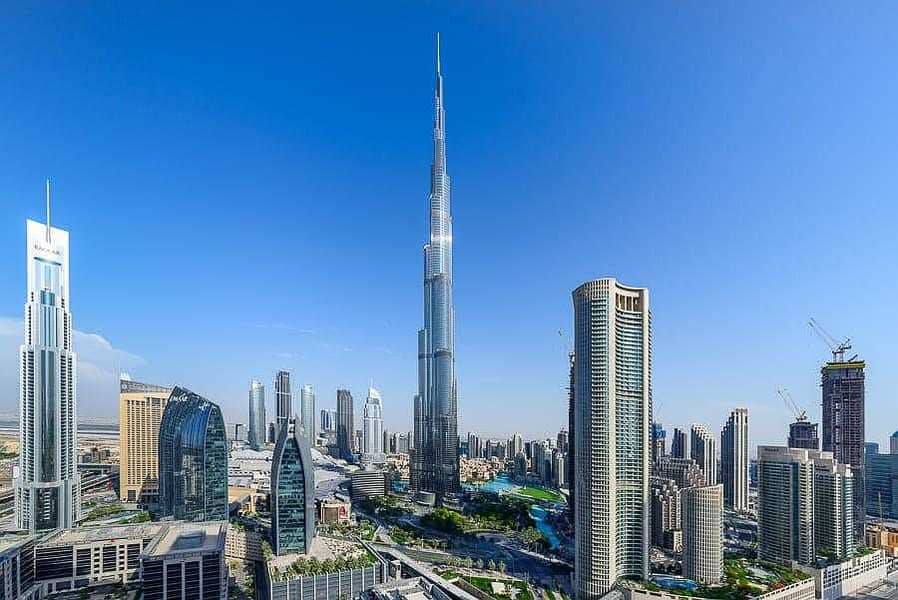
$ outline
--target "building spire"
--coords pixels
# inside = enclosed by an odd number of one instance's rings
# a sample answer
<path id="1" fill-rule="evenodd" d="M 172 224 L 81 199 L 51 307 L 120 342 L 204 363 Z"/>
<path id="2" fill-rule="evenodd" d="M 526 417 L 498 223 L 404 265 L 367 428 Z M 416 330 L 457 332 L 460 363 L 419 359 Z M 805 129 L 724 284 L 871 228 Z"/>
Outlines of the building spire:
<path id="1" fill-rule="evenodd" d="M 51 242 L 51 205 L 50 184 L 50 180 L 48 177 L 46 180 L 46 240 L 48 243 Z"/>
<path id="2" fill-rule="evenodd" d="M 436 34 L 436 73 L 438 76 L 441 74 L 440 55 L 440 34 L 438 31 Z"/>

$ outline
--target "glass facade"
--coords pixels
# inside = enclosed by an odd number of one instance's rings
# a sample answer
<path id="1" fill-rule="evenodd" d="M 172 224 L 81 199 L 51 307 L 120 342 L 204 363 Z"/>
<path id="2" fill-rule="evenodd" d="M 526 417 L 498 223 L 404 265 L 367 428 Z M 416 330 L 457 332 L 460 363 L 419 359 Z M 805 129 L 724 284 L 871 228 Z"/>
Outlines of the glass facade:
<path id="1" fill-rule="evenodd" d="M 68 261 L 68 233 L 33 221 L 27 221 L 27 286 L 24 316 L 24 342 L 20 349 L 20 447 L 19 472 L 15 482 L 16 519 L 18 528 L 35 532 L 75 526 L 80 513 L 80 479 L 77 472 L 76 393 L 76 357 L 72 348 L 72 317 L 69 310 Z"/>
<path id="2" fill-rule="evenodd" d="M 452 261 L 452 221 L 450 205 L 450 179 L 447 172 L 445 150 L 445 112 L 443 104 L 443 83 L 439 62 L 439 40 L 437 40 L 436 80 L 434 102 L 433 151 L 429 205 L 430 238 L 424 249 L 424 327 L 418 334 L 418 358 L 419 389 L 414 401 L 415 447 L 411 462 L 411 484 L 414 490 L 432 491 L 439 495 L 459 489 L 458 438 L 457 429 L 457 392 L 455 372 L 454 316 Z"/>
<path id="3" fill-rule="evenodd" d="M 271 476 L 271 524 L 272 544 L 274 552 L 279 555 L 293 553 L 309 553 L 315 532 L 314 501 L 314 467 L 308 441 L 297 428 L 281 427 L 273 458 Z"/>
<path id="4" fill-rule="evenodd" d="M 250 385 L 249 396 L 249 419 L 248 442 L 253 449 L 259 450 L 265 442 L 266 424 L 265 401 L 265 389 L 263 384 L 259 381 L 253 380 Z"/>
<path id="5" fill-rule="evenodd" d="M 217 405 L 184 388 L 176 387 L 172 392 L 163 414 L 160 430 L 159 449 L 159 478 L 160 516 L 171 516 L 176 519 L 189 521 L 226 520 L 228 516 L 227 481 L 228 472 L 227 459 L 228 447 L 222 415 Z"/>

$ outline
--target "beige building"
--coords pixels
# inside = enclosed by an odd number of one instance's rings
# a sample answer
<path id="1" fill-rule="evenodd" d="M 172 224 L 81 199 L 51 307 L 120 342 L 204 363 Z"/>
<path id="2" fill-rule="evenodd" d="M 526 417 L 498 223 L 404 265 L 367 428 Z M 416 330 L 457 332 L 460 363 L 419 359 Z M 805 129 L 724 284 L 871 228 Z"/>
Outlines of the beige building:
<path id="1" fill-rule="evenodd" d="M 164 409 L 172 389 L 122 378 L 120 382 L 120 497 L 122 501 L 146 504 L 158 502 L 158 443 L 160 426 Z"/>
<path id="2" fill-rule="evenodd" d="M 682 561 L 683 575 L 689 579 L 705 584 L 718 584 L 723 576 L 723 486 L 718 484 L 711 486 L 686 488 L 680 492 L 681 499 L 682 549 Z"/>

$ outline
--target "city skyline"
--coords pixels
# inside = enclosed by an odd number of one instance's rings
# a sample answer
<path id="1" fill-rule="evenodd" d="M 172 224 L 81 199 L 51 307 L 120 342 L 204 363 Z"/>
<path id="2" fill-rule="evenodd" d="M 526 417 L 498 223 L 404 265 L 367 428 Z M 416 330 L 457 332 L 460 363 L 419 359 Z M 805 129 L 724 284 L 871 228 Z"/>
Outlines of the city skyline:
<path id="1" fill-rule="evenodd" d="M 525 44 L 520 19 L 501 38 L 487 15 L 488 36 L 469 36 L 471 19 L 444 31 L 444 61 L 452 67 L 451 136 L 459 228 L 456 266 L 465 273 L 455 290 L 459 311 L 459 429 L 503 439 L 518 429 L 531 439 L 552 435 L 565 424 L 566 350 L 557 330 L 571 334 L 566 294 L 581 281 L 605 275 L 650 286 L 656 314 L 655 417 L 667 430 L 699 421 L 717 432 L 734 406 L 748 406 L 752 415 L 752 455 L 759 443 L 783 444 L 791 416 L 774 392 L 787 386 L 815 422 L 820 422 L 819 370 L 829 353 L 804 324 L 812 314 L 840 337 L 850 336 L 867 364 L 867 439 L 883 442 L 895 427 L 886 408 L 897 377 L 886 368 L 896 357 L 879 328 L 891 318 L 885 306 L 870 301 L 861 284 L 845 280 L 840 295 L 827 293 L 832 278 L 814 267 L 822 261 L 834 271 L 851 263 L 855 281 L 871 281 L 887 267 L 896 243 L 872 222 L 895 222 L 887 191 L 893 178 L 877 160 L 866 166 L 860 188 L 842 188 L 856 166 L 846 155 L 869 148 L 851 136 L 837 155 L 809 153 L 829 124 L 845 125 L 834 105 L 860 108 L 840 92 L 809 115 L 798 110 L 809 95 L 781 98 L 743 83 L 735 89 L 772 104 L 740 115 L 757 124 L 771 120 L 751 141 L 740 142 L 723 117 L 739 107 L 723 95 L 724 82 L 710 81 L 708 95 L 695 98 L 687 72 L 680 88 L 654 71 L 671 63 L 611 34 L 589 43 L 582 34 L 571 40 L 598 74 L 588 98 L 619 115 L 623 97 L 647 103 L 652 82 L 703 103 L 721 99 L 721 108 L 706 115 L 713 127 L 688 118 L 689 140 L 676 139 L 693 159 L 704 156 L 700 141 L 717 132 L 741 150 L 779 145 L 784 131 L 799 130 L 777 156 L 791 166 L 801 156 L 801 168 L 778 186 L 765 177 L 759 193 L 748 196 L 712 185 L 691 171 L 672 183 L 671 198 L 657 199 L 669 167 L 656 155 L 648 154 L 651 179 L 641 187 L 620 182 L 635 173 L 625 168 L 609 182 L 614 166 L 632 150 L 618 148 L 635 137 L 633 152 L 645 142 L 631 118 L 647 116 L 637 107 L 613 137 L 606 124 L 586 129 L 619 152 L 597 152 L 595 183 L 577 179 L 566 200 L 524 171 L 540 157 L 500 116 L 509 105 L 497 84 L 473 95 L 488 69 L 506 73 L 501 83 L 520 97 L 514 114 L 540 130 L 539 140 L 555 148 L 570 135 L 581 148 L 585 142 L 570 129 L 587 118 L 548 122 L 535 118 L 541 105 L 558 112 L 569 92 L 535 92 L 549 77 L 502 53 L 502 44 L 565 68 L 559 49 Z M 277 226 L 267 217 L 237 226 L 251 214 L 230 196 L 211 213 L 206 206 L 224 186 L 244 181 L 200 163 L 181 191 L 162 185 L 165 170 L 132 153 L 97 163 L 71 151 L 74 108 L 52 116 L 55 101 L 42 101 L 59 135 L 46 135 L 14 99 L 8 107 L 27 116 L 10 132 L 16 161 L 0 184 L 5 210 L 0 239 L 0 390 L 0 411 L 16 413 L 16 348 L 21 342 L 21 221 L 42 218 L 41 181 L 48 174 L 56 181 L 55 221 L 72 233 L 73 302 L 77 309 L 74 347 L 79 356 L 79 409 L 85 415 L 115 415 L 120 369 L 143 381 L 186 385 L 220 404 L 228 422 L 246 422 L 246 381 L 257 376 L 268 386 L 278 368 L 290 369 L 296 381 L 314 384 L 329 409 L 336 387 L 347 387 L 358 398 L 372 375 L 390 402 L 385 429 L 411 431 L 411 398 L 415 390 L 413 330 L 420 325 L 420 242 L 425 225 L 419 209 L 426 183 L 419 155 L 426 154 L 432 33 L 439 24 L 429 23 L 383 47 L 365 34 L 350 43 L 387 57 L 407 53 L 380 85 L 363 85 L 372 107 L 410 113 L 383 119 L 399 140 L 385 151 L 396 160 L 396 179 L 379 179 L 365 200 L 396 203 L 374 222 L 384 240 L 363 238 L 373 257 L 362 277 L 374 304 L 360 315 L 347 307 L 358 298 L 328 288 L 310 260 L 347 268 L 358 255 L 339 250 L 369 225 L 342 218 L 308 200 L 334 182 L 287 175 L 299 191 L 283 200 L 284 184 L 246 158 L 256 188 L 290 227 L 340 231 L 333 240 L 315 237 L 296 246 L 271 243 L 243 258 L 225 250 L 220 240 L 249 230 L 254 242 Z M 184 290 L 210 282 L 199 270 L 220 252 L 240 275 L 260 269 L 263 283 L 273 275 L 259 261 L 286 253 L 308 294 L 288 320 L 279 301 L 267 308 L 223 283 L 223 295 L 238 299 L 212 308 Z M 623 207 L 626 200 L 646 213 L 659 245 L 675 249 L 678 265 L 636 250 L 629 260 L 609 256 L 599 248 L 578 255 L 573 241 Z M 806 214 L 826 213 L 848 197 L 862 238 L 849 231 L 839 238 L 852 252 L 825 246 L 838 222 L 809 223 Z M 724 161 L 708 165 L 741 182 L 760 167 L 770 178 L 787 170 L 747 151 L 742 165 Z M 256 119 L 263 140 L 328 149 L 318 131 L 273 135 Z M 877 104 L 855 125 L 866 135 L 876 120 L 876 139 L 893 136 L 895 123 Z M 648 70 L 615 88 L 609 84 L 622 70 L 602 49 L 622 51 Z M 522 149 L 519 163 L 509 165 L 475 132 L 489 121 L 498 123 L 483 132 Z M 172 224 L 182 259 L 162 252 L 153 234 L 158 218 Z M 678 298 L 687 279 L 709 282 L 708 303 L 691 308 Z M 877 39 L 842 42 L 849 50 L 833 68 L 844 76 Z M 354 165 L 367 175 L 378 156 L 371 148 L 315 164 Z M 786 43 L 783 53 L 801 58 L 811 67 L 806 84 L 822 79 L 822 59 Z M 716 375 L 698 383 L 684 366 L 707 353 Z M 24 73 L 44 56 L 34 49 L 12 75 L 27 91 L 36 84 Z M 726 46 L 720 58 L 699 63 L 707 75 L 745 56 Z M 510 240 L 533 270 L 506 269 L 513 255 L 496 242 Z M 697 233 L 725 226 L 735 238 L 731 249 L 712 233 L 695 247 Z M 741 369 L 758 370 L 771 361 L 781 366 L 777 373 L 742 382 Z M 566 154 L 559 182 L 571 182 L 572 170 L 589 166 Z M 826 166 L 826 194 L 803 174 Z M 235 352 L 217 363 L 207 358 L 210 343 Z M 516 238 L 501 213 L 538 235 Z M 655 135 L 678 133 L 651 118 L 641 124 Z M 115 65 L 106 63 L 97 86 L 84 85 L 84 94 L 96 95 Z M 528 291 L 511 309 L 501 301 L 509 288 Z M 581 220 L 546 218 L 557 202 Z M 88 137 L 83 151 L 107 156 L 109 148 Z M 749 64 L 759 69 L 772 55 L 755 47 Z M 139 301 L 136 286 L 150 286 L 156 308 Z M 92 83 L 63 67 L 60 84 Z M 684 234 L 659 233 L 658 222 L 672 219 Z M 677 103 L 660 107 L 664 116 L 692 114 Z M 341 54 L 329 68 L 358 76 Z M 214 100 L 215 85 L 201 77 L 195 88 Z M 536 194 L 522 194 L 512 175 L 534 184 Z M 248 361 L 242 347 L 250 337 L 262 338 Z M 265 105 L 276 120 L 290 119 L 281 106 Z M 124 112 L 124 131 L 146 135 Z M 512 361 L 496 351 L 509 344 L 520 349 Z M 337 126 L 340 141 L 350 145 L 360 140 Z M 472 53 L 486 53 L 486 66 L 472 65 Z M 119 167 L 142 184 L 125 186 Z M 886 104 L 896 91 L 888 86 L 877 97 Z M 209 114 L 202 106 L 188 102 L 189 114 Z M 490 431 L 481 425 L 498 421 L 508 430 Z M 767 84 L 787 75 L 773 66 Z M 150 197 L 172 200 L 151 205 L 156 217 L 146 210 Z M 724 12 L 722 26 L 731 28 L 736 16 Z M 613 234 L 613 244 L 626 243 L 632 235 Z M 696 35 L 714 42 L 701 22 Z M 779 41 L 787 30 L 777 25 L 771 35 Z M 666 205 L 676 202 L 683 215 L 672 215 Z M 338 205 L 347 198 L 339 191 L 328 204 Z M 511 184 L 510 191 L 496 190 L 497 180 Z M 881 296 L 888 297 L 894 283 L 887 280 Z M 533 275 L 548 283 L 532 290 Z M 222 131 L 239 133 L 227 118 Z M 200 145 L 208 133 L 191 130 Z M 116 303 L 120 291 L 136 300 Z M 75 56 L 92 50 L 75 44 Z M 740 271 L 743 282 L 724 275 Z M 832 22 L 813 22 L 825 31 Z"/>

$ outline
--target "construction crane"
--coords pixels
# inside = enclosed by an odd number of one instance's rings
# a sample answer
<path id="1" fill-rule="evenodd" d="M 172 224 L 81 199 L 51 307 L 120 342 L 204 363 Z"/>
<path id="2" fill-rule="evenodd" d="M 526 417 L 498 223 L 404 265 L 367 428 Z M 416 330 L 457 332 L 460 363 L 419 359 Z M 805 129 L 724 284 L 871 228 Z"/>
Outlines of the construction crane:
<path id="1" fill-rule="evenodd" d="M 833 357 L 833 362 L 844 362 L 845 353 L 852 348 L 849 338 L 845 338 L 842 342 L 839 342 L 822 327 L 817 320 L 812 317 L 808 320 L 808 324 L 811 328 L 829 347 Z M 851 361 L 856 355 L 850 359 Z"/>
<path id="2" fill-rule="evenodd" d="M 804 422 L 808 421 L 808 417 L 806 411 L 800 408 L 793 399 L 790 392 L 785 388 L 778 388 L 777 391 L 778 395 L 782 398 L 786 406 L 794 415 L 797 422 Z"/>

